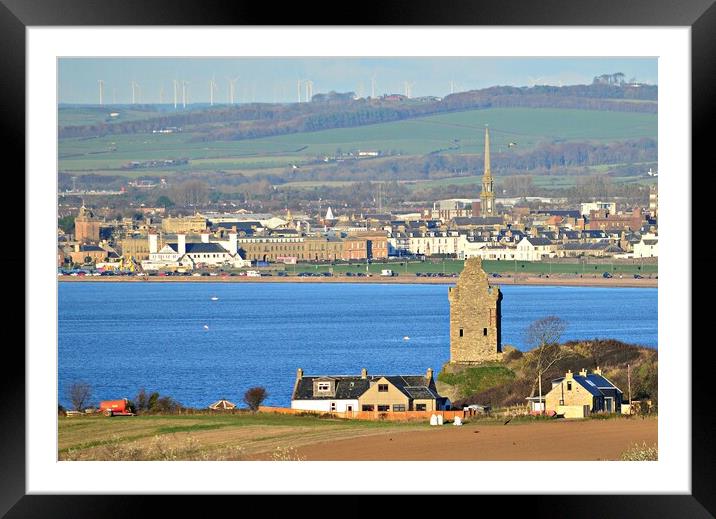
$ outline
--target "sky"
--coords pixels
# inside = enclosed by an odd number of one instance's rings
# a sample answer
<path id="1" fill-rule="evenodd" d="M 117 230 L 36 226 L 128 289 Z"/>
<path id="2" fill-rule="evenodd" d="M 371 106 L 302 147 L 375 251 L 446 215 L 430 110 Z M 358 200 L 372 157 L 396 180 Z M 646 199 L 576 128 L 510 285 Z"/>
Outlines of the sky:
<path id="1" fill-rule="evenodd" d="M 228 103 L 230 99 L 230 79 L 235 79 L 234 102 L 298 102 L 297 82 L 302 81 L 301 96 L 305 101 L 307 80 L 311 80 L 313 94 L 329 92 L 354 92 L 360 96 L 371 96 L 373 87 L 377 96 L 387 93 L 406 94 L 406 82 L 413 97 L 433 95 L 441 97 L 450 93 L 499 85 L 515 86 L 589 84 L 596 75 L 622 72 L 628 80 L 657 84 L 657 58 L 591 57 L 582 58 L 456 57 L 394 57 L 338 58 L 334 57 L 286 58 L 243 57 L 239 58 L 164 58 L 59 58 L 58 63 L 58 90 L 60 103 L 99 104 L 99 80 L 103 80 L 103 100 L 105 104 L 122 104 L 132 102 L 132 81 L 136 103 L 174 103 L 174 80 L 178 81 L 178 102 L 182 99 L 181 81 L 186 81 L 187 103 L 208 103 L 210 99 L 210 82 L 215 80 L 214 103 Z"/>

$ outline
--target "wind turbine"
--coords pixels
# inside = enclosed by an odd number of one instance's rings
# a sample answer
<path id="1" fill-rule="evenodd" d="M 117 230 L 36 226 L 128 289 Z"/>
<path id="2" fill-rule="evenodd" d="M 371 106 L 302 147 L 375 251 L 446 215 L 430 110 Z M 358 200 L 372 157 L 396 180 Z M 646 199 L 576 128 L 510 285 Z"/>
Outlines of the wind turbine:
<path id="1" fill-rule="evenodd" d="M 136 90 L 135 90 L 138 86 L 138 84 L 133 80 L 131 81 L 132 99 L 132 104 L 136 104 Z"/>
<path id="2" fill-rule="evenodd" d="M 98 79 L 99 91 L 99 105 L 102 106 L 103 104 L 103 96 L 104 84 L 104 80 L 100 79 L 99 81 Z"/>
<path id="3" fill-rule="evenodd" d="M 298 79 L 297 82 L 297 87 L 298 103 L 301 103 L 301 86 L 302 80 Z"/>
<path id="4" fill-rule="evenodd" d="M 214 78 L 212 78 L 209 83 L 210 91 L 210 106 L 213 106 L 214 102 L 214 92 L 216 88 L 217 88 L 216 83 Z"/>
<path id="5" fill-rule="evenodd" d="M 311 101 L 311 100 L 313 96 L 313 82 L 310 80 L 305 80 L 304 85 L 305 83 L 305 89 L 306 97 L 305 101 L 307 102 Z"/>
<path id="6" fill-rule="evenodd" d="M 188 82 L 184 80 L 182 80 L 182 100 L 183 108 L 186 108 L 187 98 L 187 86 Z"/>
<path id="7" fill-rule="evenodd" d="M 239 77 L 238 77 L 231 79 L 231 78 L 228 80 L 229 84 L 229 90 L 230 104 L 233 105 L 234 103 L 234 99 L 236 83 L 238 81 Z"/>
<path id="8" fill-rule="evenodd" d="M 412 87 L 415 83 L 406 81 L 404 83 L 405 93 L 405 97 L 410 98 L 412 97 Z"/>
<path id="9" fill-rule="evenodd" d="M 173 91 L 174 97 L 173 95 L 174 103 L 174 108 L 176 111 L 177 105 L 177 101 L 178 97 L 177 92 L 178 82 L 175 78 L 173 81 Z"/>
<path id="10" fill-rule="evenodd" d="M 528 86 L 533 87 L 537 85 L 537 82 L 544 79 L 544 77 L 540 77 L 534 78 L 530 76 L 528 76 L 528 81 L 529 79 Z"/>
<path id="11" fill-rule="evenodd" d="M 376 79 L 374 75 L 371 79 L 371 98 L 375 98 L 375 91 Z"/>

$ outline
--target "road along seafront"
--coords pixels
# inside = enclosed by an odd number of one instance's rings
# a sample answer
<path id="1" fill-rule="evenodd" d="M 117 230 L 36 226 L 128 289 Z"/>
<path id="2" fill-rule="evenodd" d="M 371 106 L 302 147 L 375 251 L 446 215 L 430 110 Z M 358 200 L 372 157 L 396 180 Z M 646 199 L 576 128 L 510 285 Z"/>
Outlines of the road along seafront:
<path id="1" fill-rule="evenodd" d="M 211 283 L 217 282 L 258 283 L 355 283 L 362 284 L 366 283 L 383 284 L 439 284 L 450 285 L 456 283 L 457 278 L 453 277 L 383 276 L 369 276 L 364 277 L 350 276 L 263 276 L 259 277 L 239 276 L 84 276 L 74 276 L 65 275 L 57 277 L 60 282 L 115 282 L 164 283 L 182 282 Z M 658 287 L 658 278 L 620 278 L 616 276 L 611 278 L 597 277 L 582 277 L 571 275 L 533 276 L 519 275 L 515 277 L 499 277 L 491 278 L 491 283 L 497 285 L 532 285 L 555 286 L 612 287 L 633 287 L 654 288 Z"/>

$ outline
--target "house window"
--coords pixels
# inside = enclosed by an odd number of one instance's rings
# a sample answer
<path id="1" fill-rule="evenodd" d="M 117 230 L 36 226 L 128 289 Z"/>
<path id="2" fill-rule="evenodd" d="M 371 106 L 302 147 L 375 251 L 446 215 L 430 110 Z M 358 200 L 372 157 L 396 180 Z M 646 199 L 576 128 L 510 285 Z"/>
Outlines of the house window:
<path id="1" fill-rule="evenodd" d="M 559 405 L 564 405 L 564 400 L 559 400 Z"/>
<path id="2" fill-rule="evenodd" d="M 378 387 L 378 391 L 381 392 L 388 392 L 388 384 L 379 384 Z"/>
<path id="3" fill-rule="evenodd" d="M 567 390 L 570 391 L 572 390 L 572 384 L 571 382 L 567 382 Z"/>
<path id="4" fill-rule="evenodd" d="M 483 336 L 487 336 L 487 328 L 483 328 Z"/>
<path id="5" fill-rule="evenodd" d="M 426 404 L 422 403 L 424 404 L 416 404 L 415 408 L 417 412 L 418 411 L 426 411 Z"/>
<path id="6" fill-rule="evenodd" d="M 388 412 L 390 408 L 390 406 L 388 405 L 379 405 L 378 404 L 377 409 L 379 412 Z"/>
<path id="7" fill-rule="evenodd" d="M 337 411 L 336 410 L 336 404 L 335 402 L 331 402 L 330 405 L 330 410 L 333 412 Z"/>
<path id="8" fill-rule="evenodd" d="M 330 384 L 328 383 L 318 383 L 318 391 L 329 391 L 330 389 Z"/>
<path id="9" fill-rule="evenodd" d="M 362 411 L 373 411 L 374 409 L 374 405 L 367 404 L 363 404 L 365 405 L 362 405 Z"/>
<path id="10" fill-rule="evenodd" d="M 459 336 L 462 337 L 463 337 L 464 333 L 464 331 L 461 327 L 459 330 Z"/>
<path id="11" fill-rule="evenodd" d="M 403 404 L 394 404 L 393 407 L 393 411 L 396 412 L 405 412 L 406 408 L 407 407 Z"/>

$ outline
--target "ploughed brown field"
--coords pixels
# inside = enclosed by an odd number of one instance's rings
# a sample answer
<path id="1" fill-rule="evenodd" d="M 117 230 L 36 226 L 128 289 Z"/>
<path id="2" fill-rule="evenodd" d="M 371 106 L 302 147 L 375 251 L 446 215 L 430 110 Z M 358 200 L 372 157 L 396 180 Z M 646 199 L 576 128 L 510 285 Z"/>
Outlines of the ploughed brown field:
<path id="1" fill-rule="evenodd" d="M 636 418 L 630 419 L 589 420 L 579 421 L 550 421 L 501 425 L 490 424 L 468 423 L 460 427 L 449 424 L 424 430 L 410 431 L 396 431 L 357 438 L 337 439 L 301 446 L 296 449 L 296 454 L 306 460 L 327 460 L 344 461 L 359 460 L 372 461 L 441 460 L 445 461 L 474 460 L 517 460 L 521 461 L 544 460 L 618 460 L 624 451 L 635 444 L 645 443 L 650 446 L 657 445 L 658 430 L 656 418 Z M 260 454 L 252 459 L 265 459 Z"/>

